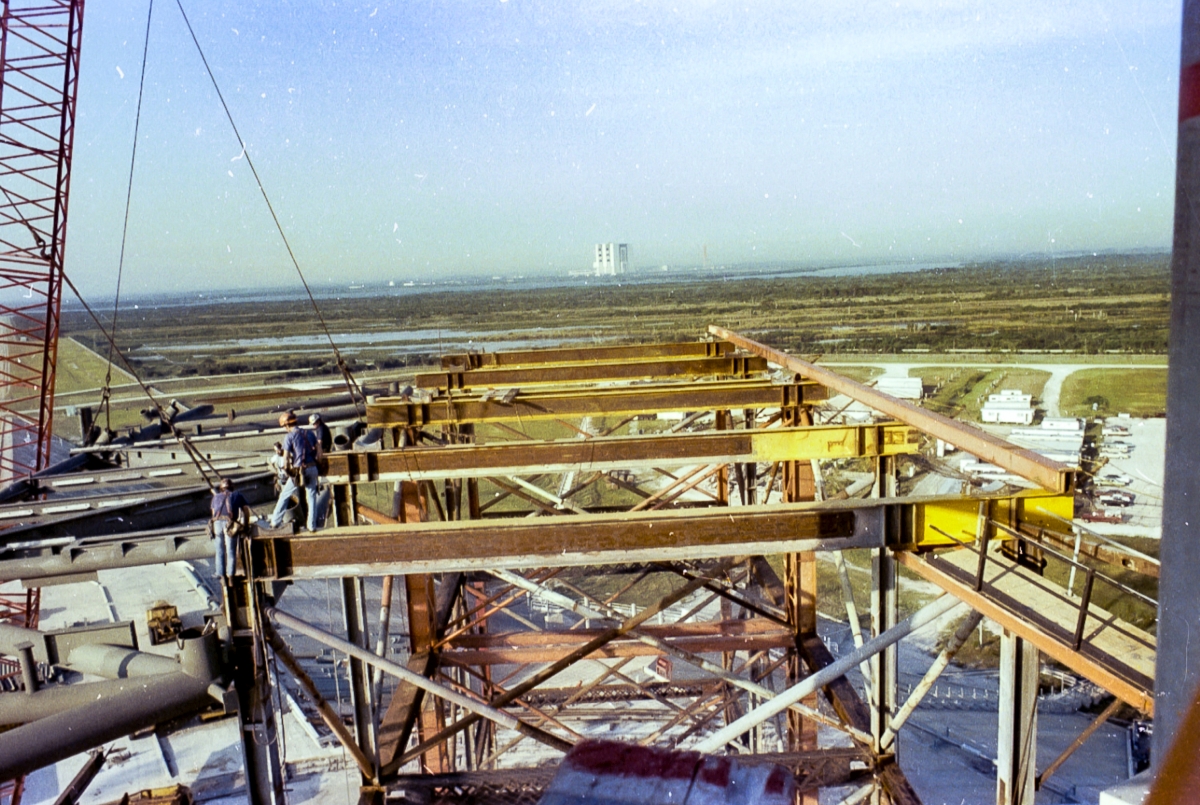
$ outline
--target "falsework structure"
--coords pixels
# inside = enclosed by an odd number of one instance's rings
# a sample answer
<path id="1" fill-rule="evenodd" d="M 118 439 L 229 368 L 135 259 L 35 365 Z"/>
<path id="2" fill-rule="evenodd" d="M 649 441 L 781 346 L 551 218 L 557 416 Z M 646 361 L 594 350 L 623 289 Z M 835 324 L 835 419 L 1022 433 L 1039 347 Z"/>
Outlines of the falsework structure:
<path id="1" fill-rule="evenodd" d="M 1036 768 L 1039 667 L 1050 658 L 1149 716 L 1153 711 L 1154 638 L 1093 604 L 1092 591 L 1107 586 L 1138 596 L 1104 571 L 1104 563 L 1132 567 L 1114 546 L 1087 544 L 1069 553 L 1075 470 L 722 328 L 695 342 L 446 355 L 439 370 L 417 375 L 413 389 L 371 397 L 361 439 L 339 437 L 321 472 L 332 499 L 325 528 L 313 534 L 259 527 L 250 539 L 214 630 L 224 648 L 198 647 L 193 655 L 221 659 L 163 679 L 160 712 L 102 713 L 92 742 L 214 705 L 240 720 L 247 789 L 252 802 L 284 802 L 287 761 L 280 738 L 279 685 L 288 677 L 356 769 L 364 802 L 400 797 L 427 802 L 537 802 L 563 753 L 582 738 L 600 735 L 665 748 L 738 753 L 740 763 L 771 762 L 791 769 L 802 802 L 816 802 L 822 788 L 850 786 L 852 801 L 920 802 L 898 763 L 896 735 L 983 616 L 1001 627 L 997 803 L 1028 803 L 1065 759 Z M 123 467 L 54 482 L 77 491 L 72 513 L 27 503 L 9 546 L 0 545 L 0 580 L 71 579 L 104 569 L 209 558 L 212 545 L 189 523 L 202 514 L 209 490 L 176 443 L 155 437 L 91 450 L 122 456 Z M 249 420 L 276 420 L 280 400 L 252 410 L 241 400 L 236 424 L 217 400 L 171 426 L 258 503 L 272 496 L 261 452 L 279 433 Z M 1028 489 L 986 494 L 964 482 L 959 493 L 926 498 L 901 494 L 900 467 L 925 462 L 932 436 L 1029 480 Z M 57 758 L 52 723 L 32 713 L 23 727 L 0 736 L 0 776 Z M 896 642 L 922 627 L 941 629 L 943 649 L 919 684 L 903 691 L 897 684 Z M 348 663 L 349 706 L 324 698 L 305 657 L 314 641 Z M 337 631 L 303 618 L 301 589 L 315 580 L 335 580 L 344 615 Z M 854 650 L 836 655 L 817 632 L 817 596 L 838 602 L 855 633 Z M 911 613 L 901 606 L 896 574 L 905 566 L 947 593 Z M 0 651 L 14 657 L 17 638 L 44 644 L 46 661 L 86 666 L 89 652 L 54 648 L 69 638 L 24 630 Z M 835 461 L 862 471 L 861 492 L 833 494 L 824 477 Z M 856 598 L 844 551 L 870 565 L 870 595 Z M 1083 580 L 1072 593 L 1042 575 L 1050 563 L 1072 564 Z M 835 590 L 819 589 L 816 559 L 824 551 L 839 571 Z M 849 422 L 840 414 L 848 397 L 875 412 Z M 106 500 L 122 482 L 138 484 L 139 496 Z M 21 712 L 16 694 L 0 693 L 0 712 Z M 159 668 L 131 645 L 121 661 Z M 101 639 L 72 633 L 69 645 Z"/>
<path id="2" fill-rule="evenodd" d="M 367 426 L 385 430 L 388 449 L 333 453 L 323 474 L 333 491 L 333 528 L 317 534 L 261 534 L 251 543 L 254 579 L 237 593 L 237 619 L 246 621 L 246 657 L 260 629 L 285 657 L 287 634 L 303 634 L 349 655 L 353 730 L 343 737 L 359 764 L 365 798 L 400 792 L 435 802 L 535 801 L 562 750 L 594 732 L 606 702 L 623 701 L 640 724 L 622 735 L 649 744 L 757 757 L 790 767 L 807 802 L 824 786 L 858 784 L 897 804 L 920 801 L 895 761 L 895 733 L 964 638 L 956 635 L 910 702 L 898 700 L 894 641 L 961 602 L 1004 627 L 998 802 L 1030 802 L 1041 780 L 1034 766 L 1039 657 L 1047 654 L 1149 714 L 1152 709 L 1153 638 L 1089 604 L 1092 585 L 1117 582 L 1090 568 L 1082 600 L 1040 578 L 1039 569 L 1054 552 L 1054 531 L 1073 515 L 1073 471 L 1038 455 L 716 327 L 708 340 L 693 343 L 444 356 L 442 370 L 418 376 L 415 394 L 378 398 L 367 406 Z M 897 461 L 918 451 L 923 433 L 943 439 L 1033 481 L 1038 488 L 1012 495 L 916 499 L 897 496 Z M 855 626 L 860 606 L 870 617 L 855 657 L 835 659 L 816 631 L 816 551 L 869 550 L 872 578 L 870 601 L 857 602 L 844 584 L 845 604 Z M 289 614 L 267 585 L 313 578 L 341 578 L 346 632 L 332 637 Z M 875 468 L 870 498 L 822 500 L 819 461 L 854 458 Z M 906 619 L 898 609 L 896 571 L 906 565 L 950 594 Z M 820 408 L 833 391 L 863 401 L 880 414 L 866 424 L 820 424 Z M 393 595 L 404 610 L 408 648 L 403 666 L 375 658 L 388 645 Z M 383 577 L 384 608 L 377 619 L 365 604 L 364 577 Z M 259 721 L 255 764 L 267 769 L 270 724 Z M 824 724 L 846 736 L 837 750 L 819 747 L 816 728 Z M 630 425 L 669 414 L 671 426 L 630 436 Z M 400 679 L 390 696 L 372 682 L 372 665 Z M 865 692 L 846 682 L 849 667 L 862 668 Z"/>

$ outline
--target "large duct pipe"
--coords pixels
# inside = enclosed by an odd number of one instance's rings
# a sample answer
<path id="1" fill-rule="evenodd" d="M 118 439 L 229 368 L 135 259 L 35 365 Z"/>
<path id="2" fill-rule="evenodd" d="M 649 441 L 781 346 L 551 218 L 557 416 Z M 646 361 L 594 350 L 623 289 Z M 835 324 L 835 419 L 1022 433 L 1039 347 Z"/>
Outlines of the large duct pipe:
<path id="1" fill-rule="evenodd" d="M 195 711 L 212 702 L 207 692 L 211 679 L 201 679 L 182 672 L 164 676 L 138 678 L 133 688 L 39 720 L 0 734 L 0 779 L 12 779 L 142 729 Z"/>
<path id="2" fill-rule="evenodd" d="M 143 652 L 123 647 L 101 644 L 75 646 L 66 659 L 65 665 L 73 670 L 110 679 L 120 679 L 161 675 L 178 672 L 181 668 L 179 662 L 171 657 Z"/>
<path id="3" fill-rule="evenodd" d="M 82 707 L 96 701 L 143 690 L 145 683 L 161 679 L 164 675 L 109 680 L 44 687 L 34 693 L 12 692 L 0 693 L 0 727 L 31 723 Z M 181 673 L 177 665 L 174 673 Z"/>
<path id="4" fill-rule="evenodd" d="M 65 696 L 86 698 L 88 703 L 64 710 L 0 734 L 0 779 L 11 779 L 136 731 L 195 711 L 212 703 L 208 688 L 218 679 L 217 645 L 215 635 L 210 634 L 186 641 L 176 673 L 66 687 L 58 690 L 75 691 Z M 6 694 L 0 697 L 0 703 L 8 704 L 14 696 L 28 703 L 52 692 L 48 690 L 32 694 Z"/>
<path id="5" fill-rule="evenodd" d="M 45 635 L 39 631 L 9 624 L 0 623 L 0 655 L 7 655 L 13 657 L 19 655 L 18 646 L 24 643 L 32 643 L 35 648 L 35 657 L 38 661 L 46 662 L 44 646 L 45 642 Z"/>
<path id="6" fill-rule="evenodd" d="M 346 425 L 340 425 L 336 426 L 332 429 L 333 435 L 333 450 L 347 450 L 351 449 L 362 431 L 363 426 L 361 422 L 356 421 Z"/>

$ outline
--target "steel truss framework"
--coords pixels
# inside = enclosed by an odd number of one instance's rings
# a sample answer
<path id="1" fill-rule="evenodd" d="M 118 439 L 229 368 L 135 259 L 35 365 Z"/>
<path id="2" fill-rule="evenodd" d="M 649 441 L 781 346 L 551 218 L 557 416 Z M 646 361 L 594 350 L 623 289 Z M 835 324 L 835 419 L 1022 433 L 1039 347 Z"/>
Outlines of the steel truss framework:
<path id="1" fill-rule="evenodd" d="M 979 577 L 1007 562 L 1002 553 L 1031 556 L 1061 514 L 1071 518 L 1072 472 L 1061 465 L 721 330 L 702 352 L 683 352 L 678 344 L 629 347 L 596 356 L 593 367 L 581 350 L 448 357 L 426 400 L 381 398 L 367 408 L 368 423 L 390 429 L 390 450 L 331 455 L 324 477 L 334 486 L 334 529 L 315 535 L 260 533 L 251 544 L 251 583 L 234 589 L 235 634 L 246 633 L 239 691 L 260 702 L 268 698 L 252 656 L 253 634 L 265 630 L 282 658 L 288 655 L 286 634 L 301 633 L 349 656 L 351 689 L 350 728 L 337 731 L 359 765 L 365 801 L 403 790 L 438 802 L 535 801 L 546 776 L 535 767 L 595 730 L 597 721 L 620 719 L 627 739 L 667 746 L 735 749 L 741 757 L 769 757 L 794 768 L 804 802 L 814 802 L 817 788 L 864 778 L 887 802 L 919 802 L 896 762 L 895 734 L 980 619 L 974 613 L 952 637 L 908 702 L 899 700 L 894 641 L 957 603 L 951 596 L 901 622 L 896 599 L 897 557 L 928 550 L 979 546 Z M 1108 624 L 1065 636 L 1012 604 L 988 602 L 988 616 L 1021 629 L 1009 653 L 1009 739 L 997 788 L 1000 802 L 1032 802 L 1032 714 L 1015 681 L 1028 676 L 1043 642 L 1057 658 L 1102 654 L 1099 636 L 1114 622 L 1075 600 L 1071 610 Z M 998 498 L 913 499 L 896 497 L 898 457 L 916 451 L 918 429 L 952 440 L 1039 484 L 1043 490 Z M 835 659 L 816 632 L 816 551 L 832 551 L 843 576 L 843 599 L 853 625 L 863 604 L 871 617 L 854 656 Z M 341 578 L 346 634 L 329 635 L 293 617 L 270 595 L 281 581 Z M 817 461 L 849 458 L 870 464 L 876 477 L 870 499 L 824 501 Z M 815 425 L 826 385 L 902 420 L 853 427 Z M 258 795 L 266 802 L 276 794 L 267 739 L 274 728 L 258 708 L 246 725 L 248 768 L 259 769 Z M 665 383 L 652 369 L 680 356 L 720 357 L 741 378 Z M 873 581 L 870 602 L 855 602 L 840 551 L 854 547 L 870 549 Z M 741 348 L 798 373 L 784 383 L 754 379 L 735 359 Z M 1106 667 L 1108 688 L 1146 710 L 1146 680 Z M 393 597 L 405 608 L 409 650 L 394 660 L 386 655 Z M 627 435 L 627 427 L 651 415 L 675 411 L 674 426 L 653 435 Z M 820 724 L 843 732 L 855 748 L 826 753 L 815 742 Z M 366 610 L 363 577 L 383 576 L 384 599 L 379 619 Z M 501 369 L 537 386 L 500 388 L 482 378 Z M 639 385 L 584 385 L 599 376 L 643 380 Z M 380 693 L 379 673 L 399 679 L 390 697 Z M 844 675 L 861 666 L 867 690 L 856 689 Z M 329 709 L 313 685 L 300 682 L 321 710 Z M 974 591 L 993 592 L 985 578 Z"/>
<path id="2" fill-rule="evenodd" d="M 1039 561 L 1078 561 L 1054 550 L 1070 539 L 1057 531 L 1073 512 L 1069 469 L 722 330 L 717 341 L 603 349 L 595 355 L 600 372 L 580 371 L 588 352 L 572 350 L 450 357 L 448 366 L 517 368 L 540 381 L 533 389 L 467 387 L 372 402 L 367 419 L 388 429 L 388 449 L 330 455 L 324 476 L 333 488 L 332 527 L 314 535 L 262 530 L 247 545 L 243 575 L 226 591 L 231 688 L 226 704 L 240 712 L 249 792 L 255 802 L 282 802 L 285 759 L 279 756 L 276 667 L 290 674 L 357 767 L 367 802 L 403 790 L 435 802 L 535 801 L 547 780 L 543 767 L 580 739 L 619 721 L 625 740 L 709 751 L 736 750 L 744 761 L 769 760 L 792 768 L 805 803 L 824 785 L 857 785 L 856 794 L 902 803 L 919 801 L 896 761 L 896 734 L 984 614 L 1005 629 L 999 802 L 1028 802 L 1064 757 L 1033 776 L 1037 731 L 1027 692 L 1040 655 L 1048 655 L 1149 712 L 1154 639 L 1038 576 Z M 204 535 L 177 529 L 69 538 L 73 530 L 93 528 L 83 513 L 40 511 L 19 545 L 0 552 L 0 578 L 76 577 L 95 570 L 201 557 L 211 550 Z M 899 497 L 898 467 L 920 446 L 921 430 L 975 450 L 1043 487 L 1005 496 Z M 968 609 L 973 610 L 905 701 L 897 689 L 895 641 L 939 616 Z M 817 550 L 831 554 L 857 649 L 836 658 L 817 633 Z M 291 646 L 300 634 L 348 657 L 350 700 L 345 712 L 324 699 Z M 285 587 L 309 579 L 333 579 L 345 614 L 338 634 L 325 633 L 290 613 Z M 734 372 L 739 348 L 772 361 L 759 376 L 664 379 L 654 375 L 660 359 L 721 359 Z M 950 593 L 914 614 L 899 612 L 896 575 L 901 562 Z M 863 500 L 827 495 L 821 467 L 845 460 L 870 470 L 871 492 Z M 827 386 L 897 418 L 865 424 L 823 424 Z M 843 550 L 867 551 L 872 579 L 870 600 L 855 600 Z M 161 527 L 162 504 L 129 509 L 125 527 Z M 820 725 L 843 732 L 850 747 L 830 751 L 816 743 Z M 1082 564 L 1086 588 L 1119 582 Z M 368 580 L 383 578 L 380 611 L 368 605 Z M 63 482 L 66 489 L 110 483 L 99 474 Z M 595 385 L 579 378 L 617 372 L 622 384 Z M 181 476 L 173 496 L 190 500 L 189 477 Z M 257 480 L 249 464 L 229 465 Z M 102 491 L 80 497 L 101 506 Z M 845 678 L 857 667 L 862 688 Z M 558 364 L 569 369 L 555 385 Z"/>

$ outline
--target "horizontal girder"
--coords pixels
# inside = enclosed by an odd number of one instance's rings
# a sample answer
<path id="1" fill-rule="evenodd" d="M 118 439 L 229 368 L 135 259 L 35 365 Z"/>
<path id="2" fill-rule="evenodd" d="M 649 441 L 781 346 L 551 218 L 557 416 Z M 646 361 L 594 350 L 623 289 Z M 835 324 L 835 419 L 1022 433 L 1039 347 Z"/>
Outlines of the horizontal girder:
<path id="1" fill-rule="evenodd" d="M 554 385 L 687 377 L 745 377 L 767 371 L 767 359 L 741 354 L 716 357 L 692 357 L 658 358 L 609 362 L 582 362 L 519 367 L 500 367 L 465 370 L 453 368 L 439 372 L 417 373 L 414 384 L 421 388 L 447 390 L 523 387 L 533 385 Z"/>
<path id="2" fill-rule="evenodd" d="M 454 353 L 443 355 L 440 362 L 443 368 L 479 369 L 488 367 L 555 364 L 561 363 L 607 362 L 673 357 L 719 357 L 733 351 L 734 347 L 726 341 L 694 341 L 688 342 L 629 345 L 614 346 L 598 345 L 489 352 Z"/>
<path id="3" fill-rule="evenodd" d="M 608 564 L 643 561 L 690 560 L 756 554 L 871 546 L 881 544 L 881 530 L 863 527 L 872 519 L 842 508 L 813 509 L 811 504 L 607 514 L 568 515 L 552 517 L 419 523 L 339 528 L 308 535 L 258 536 L 250 542 L 257 576 L 280 579 L 447 572 L 509 568 Z"/>
<path id="4" fill-rule="evenodd" d="M 458 425 L 496 421 L 521 421 L 607 415 L 629 415 L 667 412 L 794 407 L 826 399 L 825 388 L 814 383 L 774 384 L 768 380 L 736 380 L 700 383 L 669 383 L 619 387 L 520 392 L 509 402 L 499 399 L 483 399 L 481 395 L 442 396 L 425 403 L 398 398 L 380 398 L 366 406 L 368 426 L 398 427 Z"/>
<path id="5" fill-rule="evenodd" d="M 330 453 L 324 477 L 330 483 L 386 482 L 486 476 L 495 473 L 518 475 L 551 472 L 592 471 L 713 464 L 869 457 L 916 452 L 916 432 L 907 426 L 894 424 L 757 429 L 545 442 L 512 442 L 411 448 L 385 451 Z"/>

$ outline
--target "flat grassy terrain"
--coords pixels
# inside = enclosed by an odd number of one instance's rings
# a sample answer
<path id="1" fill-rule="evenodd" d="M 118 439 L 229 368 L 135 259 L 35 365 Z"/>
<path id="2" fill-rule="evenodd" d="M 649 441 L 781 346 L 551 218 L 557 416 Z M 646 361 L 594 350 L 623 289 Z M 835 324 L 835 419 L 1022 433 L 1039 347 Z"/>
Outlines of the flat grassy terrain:
<path id="1" fill-rule="evenodd" d="M 1042 356 L 1164 354 L 1168 327 L 1168 258 L 1164 255 L 1111 255 L 1044 262 L 1000 262 L 915 272 L 847 277 L 809 276 L 721 281 L 698 276 L 666 282 L 400 294 L 383 290 L 372 298 L 324 298 L 319 305 L 332 333 L 358 336 L 345 358 L 353 371 L 385 370 L 402 377 L 442 352 L 443 333 L 471 333 L 474 350 L 522 340 L 627 343 L 695 340 L 712 324 L 719 324 L 795 354 L 832 361 L 853 356 L 971 350 L 976 363 L 1031 350 Z M 121 317 L 128 340 L 140 346 L 129 353 L 145 377 L 200 376 L 275 370 L 301 377 L 329 375 L 337 369 L 307 300 L 216 302 L 205 299 L 187 307 L 186 324 L 177 305 L 142 304 Z M 98 348 L 104 340 L 85 313 L 69 310 L 63 312 L 62 331 Z M 293 339 L 295 350 L 268 346 L 283 334 Z M 399 348 L 388 333 L 413 334 Z"/>
<path id="2" fill-rule="evenodd" d="M 1064 416 L 1106 416 L 1121 413 L 1128 413 L 1136 417 L 1161 416 L 1166 410 L 1167 368 L 1130 369 L 1085 369 L 1073 373 L 1066 378 L 1061 391 L 1060 408 Z"/>
<path id="3" fill-rule="evenodd" d="M 56 395 L 91 389 L 100 389 L 103 385 L 108 365 L 105 357 L 94 352 L 72 338 L 61 338 L 58 344 L 58 363 L 56 373 Z M 134 382 L 134 378 L 127 372 L 117 366 L 112 367 L 112 381 L 114 385 Z"/>

